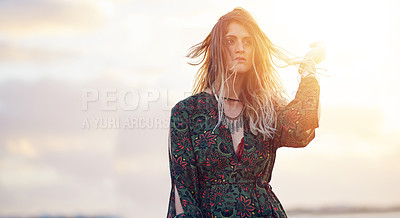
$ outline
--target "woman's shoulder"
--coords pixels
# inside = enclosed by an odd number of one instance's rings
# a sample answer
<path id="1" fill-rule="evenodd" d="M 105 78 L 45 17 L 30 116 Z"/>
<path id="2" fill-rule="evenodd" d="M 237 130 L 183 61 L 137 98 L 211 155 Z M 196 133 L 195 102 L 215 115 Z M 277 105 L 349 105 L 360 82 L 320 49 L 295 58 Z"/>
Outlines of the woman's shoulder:
<path id="1" fill-rule="evenodd" d="M 205 90 L 206 91 L 203 91 L 185 98 L 186 99 L 181 100 L 177 103 L 175 105 L 172 109 L 172 111 L 185 111 L 189 113 L 191 113 L 197 110 L 202 109 L 203 109 L 204 106 L 208 106 L 213 103 L 212 100 L 213 96 Z"/>

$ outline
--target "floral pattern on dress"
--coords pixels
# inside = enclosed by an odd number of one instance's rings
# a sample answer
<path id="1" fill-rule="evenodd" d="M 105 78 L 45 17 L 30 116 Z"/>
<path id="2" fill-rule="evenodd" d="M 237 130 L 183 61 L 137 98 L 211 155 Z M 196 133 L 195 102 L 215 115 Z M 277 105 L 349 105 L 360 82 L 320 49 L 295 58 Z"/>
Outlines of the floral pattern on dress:
<path id="1" fill-rule="evenodd" d="M 175 203 L 175 189 L 176 185 L 184 212 L 184 217 L 287 217 L 284 209 L 269 184 L 271 177 L 276 155 L 276 150 L 281 146 L 294 147 L 305 147 L 315 136 L 315 130 L 318 126 L 319 83 L 314 77 L 307 77 L 301 80 L 295 99 L 285 106 L 277 108 L 277 129 L 273 138 L 266 140 L 259 134 L 255 135 L 251 133 L 246 116 L 244 120 L 244 132 L 242 156 L 240 160 L 234 150 L 231 133 L 223 124 L 213 130 L 218 121 L 218 108 L 217 101 L 214 96 L 204 92 L 191 96 L 181 101 L 174 106 L 171 112 L 170 131 L 170 158 L 171 190 L 167 218 L 176 216 Z"/>

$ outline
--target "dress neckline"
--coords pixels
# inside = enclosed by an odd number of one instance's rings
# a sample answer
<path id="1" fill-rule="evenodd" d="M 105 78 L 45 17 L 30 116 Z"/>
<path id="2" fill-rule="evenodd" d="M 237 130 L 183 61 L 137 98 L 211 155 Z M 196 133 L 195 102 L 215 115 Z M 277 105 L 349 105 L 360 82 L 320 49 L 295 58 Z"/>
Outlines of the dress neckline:
<path id="1" fill-rule="evenodd" d="M 244 151 L 245 153 L 244 146 L 246 141 L 247 141 L 246 137 L 247 131 L 248 131 L 246 122 L 244 122 L 243 127 L 243 136 L 240 141 L 238 146 L 238 150 L 237 148 L 236 152 L 234 148 L 232 135 L 230 132 L 229 136 L 231 140 L 230 146 L 231 152 L 233 152 L 234 157 L 239 165 L 241 162 L 241 161 Z M 205 91 L 200 92 L 208 96 L 213 99 L 212 102 L 213 100 L 217 109 L 218 107 L 218 102 L 215 95 L 209 93 Z M 225 126 L 223 127 L 227 130 L 224 130 L 229 132 L 228 128 Z M 245 116 L 244 115 L 244 120 L 246 120 Z M 222 122 L 221 125 L 223 125 Z"/>

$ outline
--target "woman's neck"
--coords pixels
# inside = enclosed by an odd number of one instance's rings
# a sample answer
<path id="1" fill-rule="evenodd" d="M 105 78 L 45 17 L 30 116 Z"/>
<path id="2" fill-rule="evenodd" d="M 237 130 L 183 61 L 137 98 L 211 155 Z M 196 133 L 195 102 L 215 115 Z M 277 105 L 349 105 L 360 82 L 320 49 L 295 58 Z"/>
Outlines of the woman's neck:
<path id="1" fill-rule="evenodd" d="M 241 75 L 237 74 L 236 75 L 236 80 L 233 76 L 229 78 L 227 82 L 229 87 L 229 89 L 228 91 L 225 87 L 223 97 L 234 99 L 239 99 L 239 95 L 241 92 L 243 84 L 243 78 Z"/>
<path id="2" fill-rule="evenodd" d="M 239 99 L 240 94 L 242 91 L 242 87 L 244 86 L 243 77 L 237 74 L 237 76 L 235 80 L 233 76 L 227 80 L 227 84 L 225 84 L 224 91 L 224 92 L 222 95 L 222 97 L 234 99 Z M 209 87 L 204 90 L 210 94 L 215 92 L 215 94 L 220 95 L 219 89 L 220 91 L 221 84 L 220 80 L 217 80 L 214 89 L 210 87 Z M 229 91 L 227 90 L 227 86 L 229 86 Z"/>

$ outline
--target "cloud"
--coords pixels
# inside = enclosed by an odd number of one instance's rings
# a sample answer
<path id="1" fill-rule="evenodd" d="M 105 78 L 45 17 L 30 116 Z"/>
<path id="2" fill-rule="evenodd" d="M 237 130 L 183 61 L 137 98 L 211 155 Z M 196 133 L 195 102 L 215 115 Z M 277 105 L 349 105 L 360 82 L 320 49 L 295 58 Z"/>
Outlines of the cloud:
<path id="1" fill-rule="evenodd" d="M 102 111 L 102 104 L 91 104 L 88 111 L 82 111 L 82 90 L 87 87 L 101 90 L 114 87 L 122 91 L 121 84 L 105 81 L 92 81 L 91 83 L 77 84 L 47 79 L 34 82 L 8 81 L 0 83 L 0 104 L 2 108 L 0 112 L 0 200 L 2 212 L 17 215 L 30 215 L 42 212 L 62 214 L 77 211 L 91 213 L 101 213 L 105 211 L 114 214 L 118 213 L 113 205 L 120 199 L 127 199 L 131 207 L 123 204 L 123 212 L 135 214 L 131 209 L 140 206 L 151 210 L 155 197 L 159 206 L 164 205 L 167 198 L 169 185 L 167 151 L 167 129 L 165 125 L 153 128 L 141 127 L 130 129 L 81 129 L 83 118 L 118 118 L 123 119 L 134 118 L 155 118 L 168 120 L 169 111 L 162 108 L 163 102 L 150 102 L 149 110 L 127 111 Z M 153 213 L 164 214 L 165 208 L 161 208 Z M 166 181 L 163 185 L 159 185 L 160 181 Z M 37 196 L 41 196 L 39 200 L 34 200 Z M 99 99 L 104 99 L 103 94 Z"/>
<path id="2" fill-rule="evenodd" d="M 400 144 L 400 140 L 395 135 L 399 133 L 398 127 L 391 132 L 386 131 L 385 124 L 385 120 L 387 119 L 387 115 L 380 107 L 327 107 L 322 109 L 320 127 L 317 131 L 324 137 L 340 140 L 347 142 L 336 145 L 342 149 L 345 148 L 349 151 L 349 149 L 354 151 L 354 156 L 358 153 L 362 155 L 366 154 L 357 152 L 361 143 L 364 148 L 364 152 L 368 148 L 374 150 L 379 153 L 392 152 L 398 151 L 397 148 Z"/>
<path id="3" fill-rule="evenodd" d="M 6 33 L 12 35 L 21 36 L 33 34 L 53 34 L 61 31 L 65 32 L 85 31 L 93 29 L 101 25 L 105 17 L 101 10 L 93 4 L 88 1 L 71 1 L 29 0 L 23 0 L 21 1 L 0 1 L 0 32 Z"/>
<path id="4" fill-rule="evenodd" d="M 115 135 L 112 130 L 96 131 L 85 131 L 80 128 L 82 119 L 87 115 L 81 111 L 81 92 L 82 88 L 80 85 L 51 80 L 42 80 L 30 83 L 18 81 L 9 81 L 0 83 L 0 103 L 2 107 L 0 114 L 0 201 L 2 213 L 21 215 L 30 215 L 44 212 L 57 214 L 86 213 L 104 213 L 115 214 L 115 188 L 116 180 L 114 166 Z"/>
<path id="5" fill-rule="evenodd" d="M 6 142 L 6 146 L 8 150 L 12 153 L 18 154 L 23 156 L 32 157 L 36 157 L 37 155 L 37 151 L 32 144 L 28 140 L 24 139 L 18 139 L 20 140 L 11 141 L 11 140 Z"/>
<path id="6" fill-rule="evenodd" d="M 23 61 L 28 62 L 32 61 L 39 62 L 44 62 L 61 59 L 70 59 L 78 55 L 78 51 L 66 50 L 53 50 L 36 47 L 30 47 L 22 46 L 12 43 L 4 43 L 0 42 L 0 61 Z"/>

